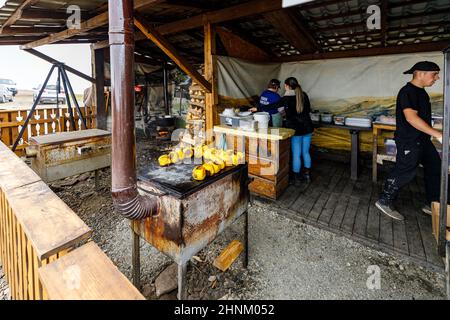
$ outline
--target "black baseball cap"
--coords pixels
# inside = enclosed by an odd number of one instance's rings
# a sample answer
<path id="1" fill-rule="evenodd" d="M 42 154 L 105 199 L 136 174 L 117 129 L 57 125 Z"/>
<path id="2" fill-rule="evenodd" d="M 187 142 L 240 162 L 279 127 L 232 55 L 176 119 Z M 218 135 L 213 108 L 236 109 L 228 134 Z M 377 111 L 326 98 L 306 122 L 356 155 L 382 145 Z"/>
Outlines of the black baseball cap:
<path id="1" fill-rule="evenodd" d="M 413 74 L 415 70 L 416 71 L 440 71 L 440 69 L 438 65 L 436 63 L 428 61 L 419 61 L 421 62 L 417 62 L 412 68 L 402 73 L 405 74 Z"/>
<path id="2" fill-rule="evenodd" d="M 280 81 L 277 79 L 271 79 L 269 83 L 269 85 L 274 86 L 280 87 Z"/>

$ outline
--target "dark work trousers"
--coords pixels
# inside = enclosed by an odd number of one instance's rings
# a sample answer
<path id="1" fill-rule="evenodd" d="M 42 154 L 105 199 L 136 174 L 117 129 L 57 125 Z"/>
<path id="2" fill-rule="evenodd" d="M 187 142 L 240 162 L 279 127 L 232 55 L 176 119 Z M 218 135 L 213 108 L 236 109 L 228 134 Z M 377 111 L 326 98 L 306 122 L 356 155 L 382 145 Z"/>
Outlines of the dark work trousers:
<path id="1" fill-rule="evenodd" d="M 381 198 L 390 201 L 395 200 L 400 189 L 415 178 L 417 168 L 421 163 L 424 168 L 424 176 L 427 201 L 430 205 L 432 201 L 439 201 L 440 197 L 440 182 L 441 160 L 437 151 L 430 139 L 425 139 L 420 141 L 403 143 L 402 141 L 396 142 L 397 148 L 396 163 L 394 168 L 389 174 L 386 180 Z"/>

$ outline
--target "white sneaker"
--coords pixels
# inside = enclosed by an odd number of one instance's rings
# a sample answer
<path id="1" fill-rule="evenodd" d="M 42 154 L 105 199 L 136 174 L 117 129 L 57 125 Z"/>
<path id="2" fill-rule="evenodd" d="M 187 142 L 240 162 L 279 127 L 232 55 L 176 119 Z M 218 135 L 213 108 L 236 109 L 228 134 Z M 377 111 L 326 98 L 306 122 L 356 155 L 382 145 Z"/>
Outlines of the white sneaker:
<path id="1" fill-rule="evenodd" d="M 422 209 L 422 212 L 426 214 L 431 216 L 432 215 L 432 211 L 430 206 L 426 204 L 422 207 L 421 211 Z"/>

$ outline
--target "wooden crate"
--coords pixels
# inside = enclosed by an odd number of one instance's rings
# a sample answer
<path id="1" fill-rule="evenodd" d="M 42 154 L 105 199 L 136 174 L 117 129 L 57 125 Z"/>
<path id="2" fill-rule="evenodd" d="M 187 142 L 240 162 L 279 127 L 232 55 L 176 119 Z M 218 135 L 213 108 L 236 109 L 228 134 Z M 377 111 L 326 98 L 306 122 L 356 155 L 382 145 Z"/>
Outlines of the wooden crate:
<path id="1" fill-rule="evenodd" d="M 440 207 L 440 203 L 438 202 L 433 202 L 432 205 L 432 228 L 433 234 L 435 238 L 437 242 L 439 238 L 439 227 Z M 450 227 L 450 205 L 448 205 L 447 208 L 447 221 L 446 228 L 447 226 L 446 236 L 446 240 L 450 241 L 450 232 L 448 227 Z"/>

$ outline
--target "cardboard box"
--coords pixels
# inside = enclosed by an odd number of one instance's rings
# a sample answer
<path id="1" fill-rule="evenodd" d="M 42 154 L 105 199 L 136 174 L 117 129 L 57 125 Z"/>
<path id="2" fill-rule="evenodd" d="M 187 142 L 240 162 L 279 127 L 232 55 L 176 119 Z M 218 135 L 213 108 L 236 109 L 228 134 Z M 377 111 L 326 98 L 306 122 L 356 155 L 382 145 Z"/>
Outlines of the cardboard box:
<path id="1" fill-rule="evenodd" d="M 440 203 L 438 202 L 433 202 L 432 205 L 432 231 L 435 237 L 436 241 L 438 241 L 439 233 L 439 225 L 440 207 Z M 450 205 L 448 205 L 447 208 L 447 222 L 446 227 L 447 225 L 446 239 L 450 241 L 450 234 L 449 230 L 450 222 Z"/>

